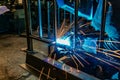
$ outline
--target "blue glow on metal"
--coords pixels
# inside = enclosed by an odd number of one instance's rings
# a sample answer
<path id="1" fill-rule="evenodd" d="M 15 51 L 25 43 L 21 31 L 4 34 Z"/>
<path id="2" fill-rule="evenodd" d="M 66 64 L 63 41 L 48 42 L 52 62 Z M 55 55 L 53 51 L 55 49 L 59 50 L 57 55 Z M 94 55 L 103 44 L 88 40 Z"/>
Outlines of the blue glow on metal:
<path id="1" fill-rule="evenodd" d="M 107 33 L 110 38 L 115 38 L 113 39 L 118 38 L 119 38 L 118 32 L 116 28 L 114 27 L 116 26 L 111 25 L 111 21 L 112 13 L 113 9 L 112 11 L 112 5 L 111 7 L 109 4 L 108 9 L 106 16 L 106 22 L 105 27 L 106 25 L 105 30 L 106 34 Z M 102 12 L 102 10 L 103 0 L 99 0 L 99 3 L 94 17 L 91 24 L 95 29 L 96 30 L 100 30 L 101 26 Z"/>
<path id="2" fill-rule="evenodd" d="M 58 38 L 56 41 L 56 43 L 63 45 L 70 46 L 70 39 L 69 38 L 65 39 Z"/>
<path id="3" fill-rule="evenodd" d="M 72 7 L 64 3 L 64 0 L 57 0 L 57 3 L 59 7 L 73 14 L 75 14 L 75 9 Z M 83 13 L 79 10 L 78 12 L 78 16 L 83 17 L 89 20 L 92 20 L 93 14 L 93 6 L 92 6 L 90 11 L 90 15 L 87 15 Z"/>
<path id="4" fill-rule="evenodd" d="M 91 39 L 93 38 L 87 38 L 84 40 L 84 44 L 83 42 L 82 48 L 86 51 L 92 53 L 97 54 L 97 50 L 96 52 L 97 48 L 96 50 L 97 46 L 97 38 Z"/>
<path id="5" fill-rule="evenodd" d="M 119 50 L 120 46 L 119 48 L 119 44 L 115 43 L 112 43 L 112 41 L 117 41 L 115 42 L 120 41 L 119 37 L 120 38 L 119 28 L 117 27 L 120 27 L 116 25 L 116 27 L 114 21 L 112 21 L 112 17 L 115 15 L 112 13 L 116 12 L 113 10 L 113 5 L 109 5 L 107 8 L 106 16 L 105 31 L 108 36 L 109 37 L 104 39 L 107 41 L 111 41 L 111 43 L 107 42 L 104 42 L 104 47 L 108 49 L 117 50 Z M 99 1 L 97 8 L 96 13 L 95 11 L 95 16 L 94 16 L 92 21 L 91 24 L 94 28 L 96 30 L 100 31 L 101 27 L 102 12 L 102 10 L 103 0 L 99 0 L 98 3 Z"/>
<path id="6" fill-rule="evenodd" d="M 38 0 L 38 8 L 39 20 L 39 35 L 41 39 L 43 35 L 42 28 L 42 17 L 41 6 L 41 2 L 42 1 Z"/>
<path id="7" fill-rule="evenodd" d="M 118 72 L 112 76 L 112 80 L 120 80 L 118 78 L 119 72 Z"/>

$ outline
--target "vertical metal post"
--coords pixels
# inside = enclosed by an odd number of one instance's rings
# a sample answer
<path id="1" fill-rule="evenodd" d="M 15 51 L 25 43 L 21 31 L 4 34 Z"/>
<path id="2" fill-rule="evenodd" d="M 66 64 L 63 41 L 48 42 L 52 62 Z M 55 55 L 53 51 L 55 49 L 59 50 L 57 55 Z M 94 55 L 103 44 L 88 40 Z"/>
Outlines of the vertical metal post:
<path id="1" fill-rule="evenodd" d="M 33 52 L 33 45 L 31 37 L 30 39 L 31 31 L 31 22 L 30 18 L 31 20 L 30 16 L 31 18 L 30 5 L 30 0 L 29 1 L 27 0 L 23 0 L 24 5 L 25 19 L 26 25 L 26 29 L 27 43 L 27 50 L 31 52 Z"/>
<path id="2" fill-rule="evenodd" d="M 50 38 L 50 1 L 47 1 L 47 8 L 48 12 L 47 10 L 48 18 L 48 38 Z"/>
<path id="3" fill-rule="evenodd" d="M 58 12 L 58 27 L 60 27 L 60 23 L 61 19 L 60 16 L 60 8 L 58 6 L 57 10 L 58 10 L 57 14 Z"/>
<path id="4" fill-rule="evenodd" d="M 39 23 L 39 35 L 41 39 L 43 35 L 42 28 L 42 18 L 41 5 L 41 0 L 38 0 L 38 11 Z"/>
<path id="5" fill-rule="evenodd" d="M 66 11 L 64 9 L 64 17 L 66 23 Z"/>
<path id="6" fill-rule="evenodd" d="M 103 0 L 103 1 L 102 5 L 103 3 L 102 9 L 102 13 L 101 26 L 100 36 L 100 40 L 104 40 L 105 27 L 106 23 L 106 14 L 107 4 L 107 0 Z M 103 47 L 103 43 L 99 43 L 99 47 Z"/>
<path id="7" fill-rule="evenodd" d="M 29 23 L 30 27 L 30 34 L 32 34 L 32 22 L 31 9 L 31 0 L 28 0 L 28 9 L 29 15 L 29 19 L 30 25 Z"/>
<path id="8" fill-rule="evenodd" d="M 74 45 L 75 43 L 74 47 L 76 47 L 76 39 L 77 35 L 78 23 L 77 25 L 78 19 L 78 10 L 79 4 L 79 0 L 75 0 L 75 25 L 74 36 L 75 38 L 74 43 L 75 41 Z"/>
<path id="9" fill-rule="evenodd" d="M 72 15 L 70 12 L 70 22 L 71 24 L 73 20 Z"/>
<path id="10" fill-rule="evenodd" d="M 55 35 L 54 39 L 56 43 L 57 33 L 57 9 L 56 0 L 54 0 L 54 10 L 55 14 L 54 21 L 54 37 Z"/>

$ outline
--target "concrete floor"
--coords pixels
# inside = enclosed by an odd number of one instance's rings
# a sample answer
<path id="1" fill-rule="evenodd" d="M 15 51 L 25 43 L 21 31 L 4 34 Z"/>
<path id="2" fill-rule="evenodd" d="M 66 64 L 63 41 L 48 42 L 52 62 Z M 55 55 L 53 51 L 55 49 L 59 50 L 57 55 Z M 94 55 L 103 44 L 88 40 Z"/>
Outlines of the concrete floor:
<path id="1" fill-rule="evenodd" d="M 34 76 L 32 75 L 28 72 L 20 67 L 19 65 L 25 63 L 25 61 L 26 53 L 22 51 L 21 52 L 21 48 L 25 48 L 26 46 L 26 39 L 18 36 L 19 35 L 7 34 L 3 34 L 1 35 L 0 36 L 0 80 L 39 80 Z M 37 44 L 39 43 L 35 43 L 35 45 Z"/>

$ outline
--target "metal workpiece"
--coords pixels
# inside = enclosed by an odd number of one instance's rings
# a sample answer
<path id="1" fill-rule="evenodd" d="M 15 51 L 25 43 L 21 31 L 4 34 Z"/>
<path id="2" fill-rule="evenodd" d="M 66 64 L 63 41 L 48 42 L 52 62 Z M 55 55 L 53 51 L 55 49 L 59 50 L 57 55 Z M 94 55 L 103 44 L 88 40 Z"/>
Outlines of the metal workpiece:
<path id="1" fill-rule="evenodd" d="M 49 76 L 49 79 L 51 80 L 51 78 L 56 80 L 101 80 L 99 79 L 94 77 L 83 72 L 79 70 L 76 70 L 76 69 L 69 66 L 63 63 L 61 63 L 51 58 L 47 57 L 43 55 L 40 55 L 42 53 L 37 54 L 33 54 L 35 55 L 27 54 L 27 58 L 26 58 L 27 60 L 26 65 L 27 63 L 29 67 L 32 65 L 31 69 L 33 66 L 33 70 L 36 70 L 36 72 L 40 73 L 43 67 L 44 69 L 43 73 L 47 74 L 46 75 L 46 77 Z M 50 68 L 50 74 L 48 75 L 48 72 Z M 39 65 L 35 65 L 38 63 L 39 63 Z M 45 75 L 43 74 L 42 74 L 40 75 Z M 62 74 L 62 78 L 61 76 Z M 39 55 L 41 56 L 38 56 Z M 39 74 L 38 75 L 39 77 Z"/>
<path id="2" fill-rule="evenodd" d="M 24 1 L 24 5 L 26 24 L 26 28 L 27 46 L 29 51 L 33 51 L 33 44 L 32 40 L 35 40 L 40 41 L 47 44 L 47 49 L 43 49 L 49 53 L 41 53 L 42 51 L 35 54 L 33 54 L 27 53 L 26 58 L 26 65 L 30 67 L 38 73 L 39 79 L 50 80 L 96 80 L 113 79 L 115 75 L 120 72 L 120 58 L 119 43 L 120 45 L 119 38 L 119 34 L 120 33 L 116 34 L 118 28 L 108 23 L 113 23 L 111 22 L 105 22 L 111 20 L 107 20 L 111 19 L 112 11 L 108 12 L 109 8 L 107 6 L 108 1 L 106 0 L 99 0 L 98 2 L 95 0 L 48 0 L 43 2 L 43 0 L 38 0 L 37 3 L 38 13 L 37 18 L 38 16 L 38 22 L 39 22 L 37 31 L 35 31 L 36 36 L 32 33 L 31 26 L 31 17 L 30 12 L 31 14 L 30 7 L 30 1 L 26 0 Z M 109 36 L 114 34 L 117 35 L 115 38 Z M 111 13 L 110 14 L 109 18 L 107 17 L 109 13 Z M 40 47 L 45 45 L 41 44 L 40 43 Z M 110 9 L 112 9 L 112 6 L 110 6 Z M 119 77 L 115 77 L 115 78 L 119 79 Z M 95 2 L 94 4 L 92 3 Z M 43 54 L 48 54 L 46 55 Z"/>

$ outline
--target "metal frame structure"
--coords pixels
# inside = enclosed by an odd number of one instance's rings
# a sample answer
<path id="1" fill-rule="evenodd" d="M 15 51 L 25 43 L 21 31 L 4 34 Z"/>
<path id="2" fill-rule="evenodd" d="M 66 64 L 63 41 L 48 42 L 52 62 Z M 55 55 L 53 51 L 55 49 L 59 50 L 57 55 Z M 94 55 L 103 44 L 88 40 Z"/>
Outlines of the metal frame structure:
<path id="1" fill-rule="evenodd" d="M 41 13 L 42 15 L 41 10 L 41 2 L 42 1 L 38 0 L 39 22 L 39 26 L 40 34 L 39 32 L 40 38 L 38 38 L 32 35 L 31 28 L 31 19 L 30 2 L 32 0 L 25 0 L 23 1 L 24 5 L 25 14 L 26 26 L 26 31 L 27 43 L 27 47 L 26 64 L 27 68 L 34 70 L 37 75 L 39 76 L 43 75 L 43 78 L 46 79 L 46 78 L 50 80 L 81 80 L 79 79 L 84 80 L 100 80 L 96 78 L 85 73 L 81 71 L 77 71 L 77 70 L 73 68 L 73 71 L 70 71 L 71 67 L 67 65 L 62 64 L 58 62 L 53 59 L 47 57 L 41 54 L 42 56 L 41 58 L 40 56 L 36 54 L 32 54 L 34 53 L 33 45 L 33 41 L 32 41 L 33 39 L 44 42 L 49 44 L 48 49 L 49 47 L 48 52 L 50 52 L 50 49 L 51 45 L 57 46 L 55 42 L 56 42 L 57 34 L 57 13 L 56 0 L 54 0 L 54 9 L 55 13 L 54 22 L 54 41 L 43 38 L 42 27 L 42 22 L 41 17 L 42 19 Z M 102 18 L 102 22 L 100 38 L 101 39 L 103 40 L 104 39 L 103 35 L 104 36 L 105 23 L 106 13 L 106 1 L 108 0 L 104 0 L 103 10 L 102 15 L 103 15 Z M 75 31 L 74 37 L 75 37 L 74 41 L 75 43 L 74 47 L 76 46 L 76 42 L 75 41 L 77 33 L 78 23 L 77 25 L 78 17 L 78 6 L 79 0 L 75 0 L 75 26 L 74 33 Z M 50 23 L 49 18 L 50 20 L 50 15 L 48 14 L 48 33 L 48 37 L 50 37 L 50 27 L 49 25 Z M 48 75 L 49 68 L 53 69 L 52 70 L 52 74 L 50 75 Z M 51 12 L 49 10 L 50 5 L 48 0 L 47 4 L 48 8 L 48 13 Z M 72 19 L 72 15 L 71 14 L 70 19 Z M 68 70 L 64 68 L 68 68 L 70 70 Z M 62 77 L 59 76 L 62 75 Z M 85 77 L 88 76 L 87 78 Z"/>

